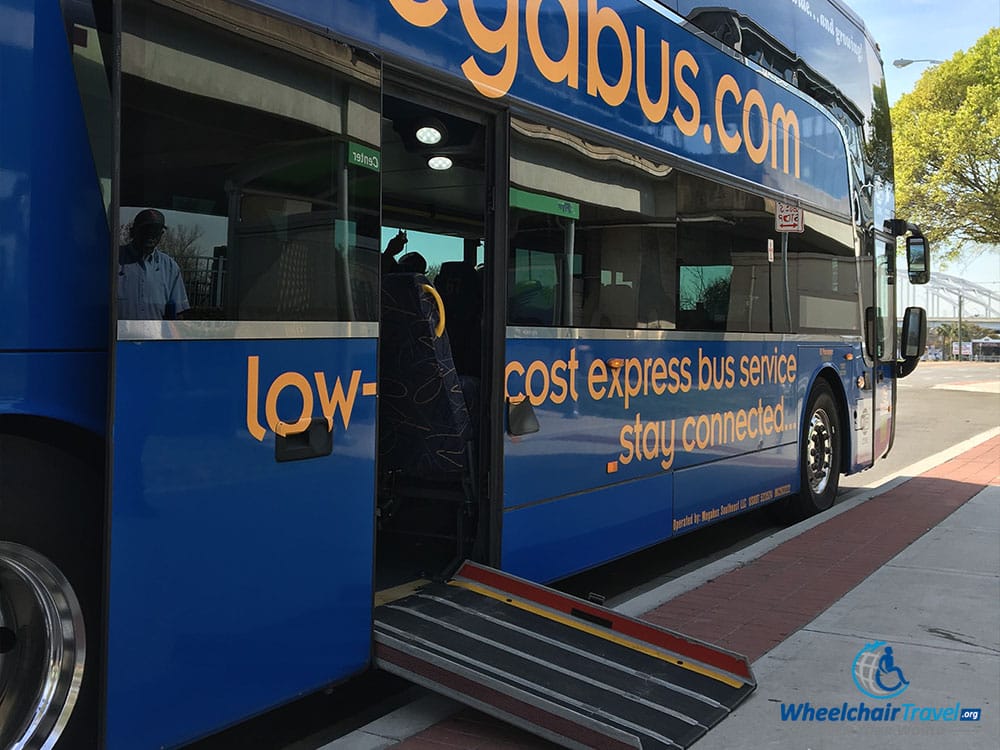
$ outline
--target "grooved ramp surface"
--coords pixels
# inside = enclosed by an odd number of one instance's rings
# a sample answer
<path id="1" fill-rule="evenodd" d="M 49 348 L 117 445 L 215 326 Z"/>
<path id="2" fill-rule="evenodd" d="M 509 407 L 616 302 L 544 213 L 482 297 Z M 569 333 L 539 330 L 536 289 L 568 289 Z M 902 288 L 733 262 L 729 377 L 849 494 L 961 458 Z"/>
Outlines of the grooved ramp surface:
<path id="1" fill-rule="evenodd" d="M 744 658 L 482 566 L 466 563 L 449 583 L 431 583 L 415 594 L 375 609 L 376 664 L 381 667 L 567 747 L 606 748 L 686 748 L 722 719 L 754 689 L 755 683 Z"/>

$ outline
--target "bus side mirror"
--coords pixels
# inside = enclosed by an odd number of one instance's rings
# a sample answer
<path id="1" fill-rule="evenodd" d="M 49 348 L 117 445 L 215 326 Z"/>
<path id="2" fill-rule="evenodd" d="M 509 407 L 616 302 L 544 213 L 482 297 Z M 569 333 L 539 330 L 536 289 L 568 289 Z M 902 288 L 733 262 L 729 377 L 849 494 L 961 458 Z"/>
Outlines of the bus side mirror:
<path id="1" fill-rule="evenodd" d="M 914 370 L 920 358 L 925 353 L 927 334 L 927 322 L 925 310 L 919 307 L 907 307 L 903 319 L 901 342 L 901 354 L 904 360 L 898 365 L 897 376 L 904 377 Z"/>
<path id="2" fill-rule="evenodd" d="M 929 248 L 926 237 L 911 235 L 906 237 L 906 253 L 909 283 L 914 284 L 927 284 L 930 278 L 929 257 Z"/>

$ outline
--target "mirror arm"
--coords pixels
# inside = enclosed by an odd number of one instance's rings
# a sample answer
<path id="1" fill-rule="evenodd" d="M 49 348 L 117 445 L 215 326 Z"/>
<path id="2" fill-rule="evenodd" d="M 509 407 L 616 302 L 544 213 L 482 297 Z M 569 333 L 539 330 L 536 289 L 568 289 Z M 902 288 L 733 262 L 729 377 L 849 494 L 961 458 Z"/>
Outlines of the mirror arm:
<path id="1" fill-rule="evenodd" d="M 896 367 L 896 379 L 904 378 L 915 370 L 919 361 L 919 357 L 908 357 L 895 363 Z"/>
<path id="2" fill-rule="evenodd" d="M 924 236 L 919 226 L 907 221 L 899 219 L 891 219 L 884 222 L 884 227 L 892 234 L 896 236 L 905 236 L 907 232 L 920 237 Z"/>

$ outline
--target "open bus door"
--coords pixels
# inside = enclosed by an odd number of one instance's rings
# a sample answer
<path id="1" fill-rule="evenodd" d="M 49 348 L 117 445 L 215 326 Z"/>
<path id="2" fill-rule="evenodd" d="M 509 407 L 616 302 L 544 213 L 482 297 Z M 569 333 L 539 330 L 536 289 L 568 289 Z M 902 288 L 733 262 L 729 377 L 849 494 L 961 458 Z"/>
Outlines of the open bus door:
<path id="1" fill-rule="evenodd" d="M 383 245 L 393 257 L 383 262 L 379 391 L 379 525 L 376 556 L 375 665 L 556 742 L 572 747 L 687 747 L 752 692 L 755 682 L 745 659 L 471 561 L 456 566 L 465 556 L 493 565 L 499 564 L 502 508 L 500 435 L 507 426 L 502 415 L 506 245 L 505 208 L 508 191 L 503 116 L 491 117 L 460 105 L 388 87 L 383 102 Z M 431 159 L 447 155 L 450 168 L 433 170 Z M 415 135 L 421 127 L 435 129 L 426 145 Z M 642 697 L 634 689 L 637 680 L 643 682 Z"/>
<path id="2" fill-rule="evenodd" d="M 386 602 L 431 579 L 449 576 L 465 558 L 489 561 L 492 508 L 499 500 L 495 436 L 499 435 L 499 398 L 494 383 L 501 369 L 502 352 L 493 341 L 497 327 L 490 289 L 498 261 L 493 234 L 494 212 L 489 200 L 495 175 L 492 151 L 497 118 L 463 102 L 420 94 L 420 85 L 387 84 L 383 104 L 382 260 L 379 367 L 378 505 L 376 555 L 376 602 Z"/>
<path id="3" fill-rule="evenodd" d="M 116 292 L 110 425 L 111 461 L 106 746 L 113 749 L 182 744 L 366 669 L 370 660 L 377 324 L 379 65 L 363 54 L 247 8 L 216 3 L 212 19 L 183 4 L 126 3 L 121 7 L 118 97 L 120 116 L 115 212 L 122 234 L 111 268 Z"/>
<path id="4" fill-rule="evenodd" d="M 910 284 L 927 284 L 930 277 L 930 259 L 928 243 L 918 226 L 901 220 L 893 220 L 885 224 L 893 233 L 889 238 L 875 236 L 875 254 L 872 266 L 874 293 L 873 304 L 865 308 L 865 345 L 867 357 L 874 361 L 874 431 L 873 460 L 882 457 L 891 449 L 894 437 L 895 421 L 896 380 L 906 376 L 914 370 L 926 347 L 927 329 L 926 311 L 918 307 L 907 307 L 901 317 L 901 331 L 897 331 L 896 322 L 897 235 L 905 238 L 905 252 L 906 272 Z"/>
<path id="5" fill-rule="evenodd" d="M 875 252 L 871 270 L 874 275 L 874 297 L 872 306 L 866 308 L 865 333 L 867 354 L 875 363 L 872 372 L 872 391 L 873 395 L 872 418 L 873 438 L 872 459 L 876 460 L 887 453 L 892 444 L 895 401 L 895 355 L 896 347 L 895 284 L 895 263 L 896 247 L 894 237 L 888 240 L 875 236 Z"/>

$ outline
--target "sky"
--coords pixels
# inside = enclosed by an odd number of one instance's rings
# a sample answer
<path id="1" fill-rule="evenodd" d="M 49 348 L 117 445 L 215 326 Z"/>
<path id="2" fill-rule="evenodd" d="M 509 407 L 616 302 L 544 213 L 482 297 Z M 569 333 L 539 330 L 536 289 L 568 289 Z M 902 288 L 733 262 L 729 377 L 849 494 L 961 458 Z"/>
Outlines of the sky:
<path id="1" fill-rule="evenodd" d="M 914 63 L 903 68 L 893 66 L 893 61 L 901 58 L 914 59 L 949 60 L 957 51 L 969 49 L 989 28 L 1000 26 L 1000 0 L 846 0 L 847 4 L 861 16 L 875 41 L 880 45 L 890 101 L 894 105 L 901 95 L 911 90 L 930 63 Z M 942 269 L 935 264 L 931 268 L 987 285 L 992 291 L 1000 291 L 1000 252 L 985 252 L 976 260 L 960 260 Z"/>
<path id="2" fill-rule="evenodd" d="M 891 63 L 898 59 L 912 59 L 949 60 L 957 51 L 969 49 L 991 27 L 1000 26 L 1000 0 L 846 0 L 847 4 L 861 16 L 872 35 L 881 48 L 890 100 L 894 104 L 902 94 L 911 90 L 929 63 L 915 63 L 898 69 Z"/>

